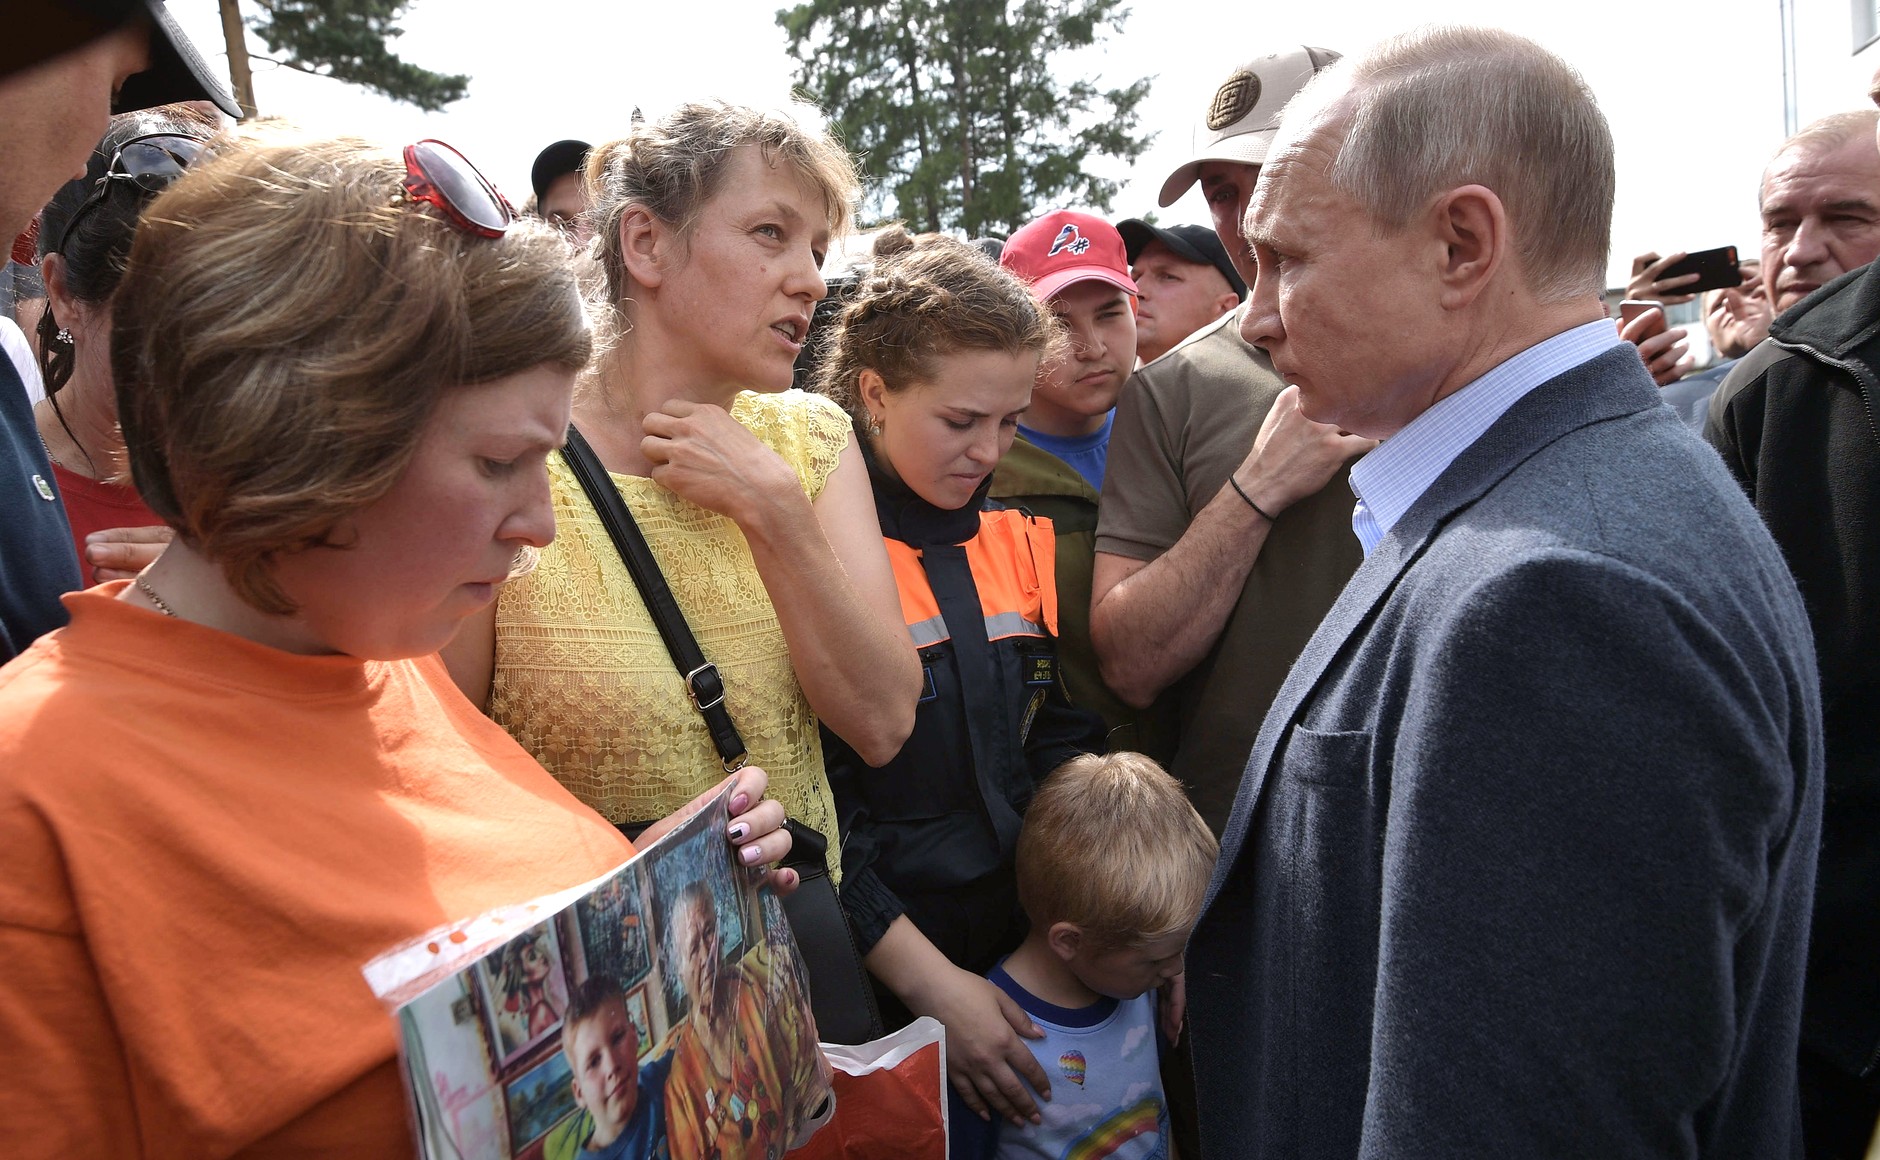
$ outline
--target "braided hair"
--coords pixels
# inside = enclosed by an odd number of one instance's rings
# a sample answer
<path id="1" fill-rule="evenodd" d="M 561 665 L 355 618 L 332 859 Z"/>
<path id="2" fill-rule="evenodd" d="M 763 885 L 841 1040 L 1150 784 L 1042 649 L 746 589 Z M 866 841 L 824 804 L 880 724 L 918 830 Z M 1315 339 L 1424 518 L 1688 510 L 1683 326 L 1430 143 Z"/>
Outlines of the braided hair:
<path id="1" fill-rule="evenodd" d="M 868 423 L 857 385 L 861 371 L 872 369 L 881 376 L 891 393 L 933 378 L 942 357 L 964 351 L 1035 352 L 1046 362 L 1059 353 L 1065 341 L 1061 325 L 1026 283 L 969 244 L 938 234 L 911 235 L 897 224 L 880 233 L 873 248 L 873 269 L 862 275 L 830 334 L 816 378 L 816 389 L 845 408 L 860 428 Z"/>

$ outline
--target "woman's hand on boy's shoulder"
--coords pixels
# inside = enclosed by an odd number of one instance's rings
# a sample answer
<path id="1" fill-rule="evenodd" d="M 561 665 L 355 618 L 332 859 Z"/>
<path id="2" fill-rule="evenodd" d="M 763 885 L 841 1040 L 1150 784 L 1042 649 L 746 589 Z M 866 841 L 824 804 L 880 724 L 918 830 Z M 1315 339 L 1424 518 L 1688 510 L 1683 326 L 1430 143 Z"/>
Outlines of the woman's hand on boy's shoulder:
<path id="1" fill-rule="evenodd" d="M 1042 1122 L 1036 1099 L 1051 1099 L 1049 1078 L 1022 1038 L 1042 1038 L 1044 1034 L 1009 995 L 988 980 L 955 967 L 944 981 L 936 981 L 917 1013 L 932 1015 L 946 1027 L 948 1077 L 970 1110 L 984 1118 L 995 1114 L 1016 1126 Z"/>

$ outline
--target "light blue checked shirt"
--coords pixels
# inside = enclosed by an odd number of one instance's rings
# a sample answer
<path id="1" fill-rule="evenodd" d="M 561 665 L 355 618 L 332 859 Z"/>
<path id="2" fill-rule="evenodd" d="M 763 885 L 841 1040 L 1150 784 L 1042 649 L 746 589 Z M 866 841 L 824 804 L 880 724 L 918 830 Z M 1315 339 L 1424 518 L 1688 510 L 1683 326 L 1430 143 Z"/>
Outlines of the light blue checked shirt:
<path id="1" fill-rule="evenodd" d="M 1562 332 L 1506 360 L 1463 388 L 1442 399 L 1362 458 L 1350 470 L 1350 484 L 1358 499 L 1353 516 L 1353 528 L 1366 555 L 1451 463 L 1527 393 L 1556 376 L 1599 355 L 1621 342 L 1613 322 L 1603 319 Z"/>

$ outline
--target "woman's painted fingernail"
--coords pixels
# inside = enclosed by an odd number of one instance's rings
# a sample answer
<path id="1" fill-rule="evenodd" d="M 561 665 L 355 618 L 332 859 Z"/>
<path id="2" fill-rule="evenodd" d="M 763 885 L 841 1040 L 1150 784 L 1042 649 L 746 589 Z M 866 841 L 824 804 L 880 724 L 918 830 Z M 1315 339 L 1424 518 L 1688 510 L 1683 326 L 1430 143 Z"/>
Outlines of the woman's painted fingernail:
<path id="1" fill-rule="evenodd" d="M 747 793 L 739 792 L 730 800 L 728 808 L 730 813 L 734 815 L 741 814 L 750 807 L 750 799 Z"/>
<path id="2" fill-rule="evenodd" d="M 763 852 L 759 844 L 753 843 L 740 848 L 740 858 L 746 865 L 755 865 L 763 858 Z"/>
<path id="3" fill-rule="evenodd" d="M 742 842 L 749 832 L 749 828 L 747 824 L 743 823 L 739 823 L 729 828 L 728 833 L 729 838 L 733 843 Z"/>

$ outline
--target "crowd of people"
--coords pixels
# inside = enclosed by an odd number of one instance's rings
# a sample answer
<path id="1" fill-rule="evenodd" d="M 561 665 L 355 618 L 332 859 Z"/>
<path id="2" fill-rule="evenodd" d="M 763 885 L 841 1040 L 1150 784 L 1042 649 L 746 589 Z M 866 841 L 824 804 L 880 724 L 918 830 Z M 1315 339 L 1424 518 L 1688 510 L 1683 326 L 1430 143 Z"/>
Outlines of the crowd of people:
<path id="1" fill-rule="evenodd" d="M 540 152 L 522 213 L 449 144 L 314 139 L 282 124 L 245 124 L 161 4 L 40 1 L 60 31 L 0 72 L 0 232 L 16 235 L 0 374 L 0 824 L 0 1137 L 9 1156 L 379 1156 L 412 1147 L 394 1025 L 359 973 L 372 956 L 445 923 L 591 880 L 730 785 L 730 854 L 783 897 L 824 1039 L 865 1040 L 931 1015 L 945 1030 L 953 1157 L 1864 1156 L 1880 1119 L 1880 350 L 1880 110 L 1828 116 L 1782 144 L 1762 177 L 1763 252 L 1700 301 L 1714 359 L 1701 369 L 1663 309 L 1693 301 L 1679 253 L 1639 255 L 1625 298 L 1659 307 L 1614 320 L 1604 294 L 1615 181 L 1607 122 L 1570 64 L 1494 29 L 1424 28 L 1355 53 L 1261 45 L 1214 90 L 1161 205 L 1200 185 L 1213 222 L 1172 225 L 1051 208 L 1005 238 L 965 240 L 882 227 L 851 269 L 829 269 L 861 188 L 852 156 L 807 111 L 695 100 L 600 143 L 561 139 Z M 660 929 L 688 943 L 687 1019 L 648 1063 L 618 978 L 542 979 L 579 1109 L 547 1138 L 551 1156 L 778 1154 L 766 1093 L 796 1089 L 759 1050 L 762 1014 L 724 985 L 710 890 L 695 882 Z"/>

